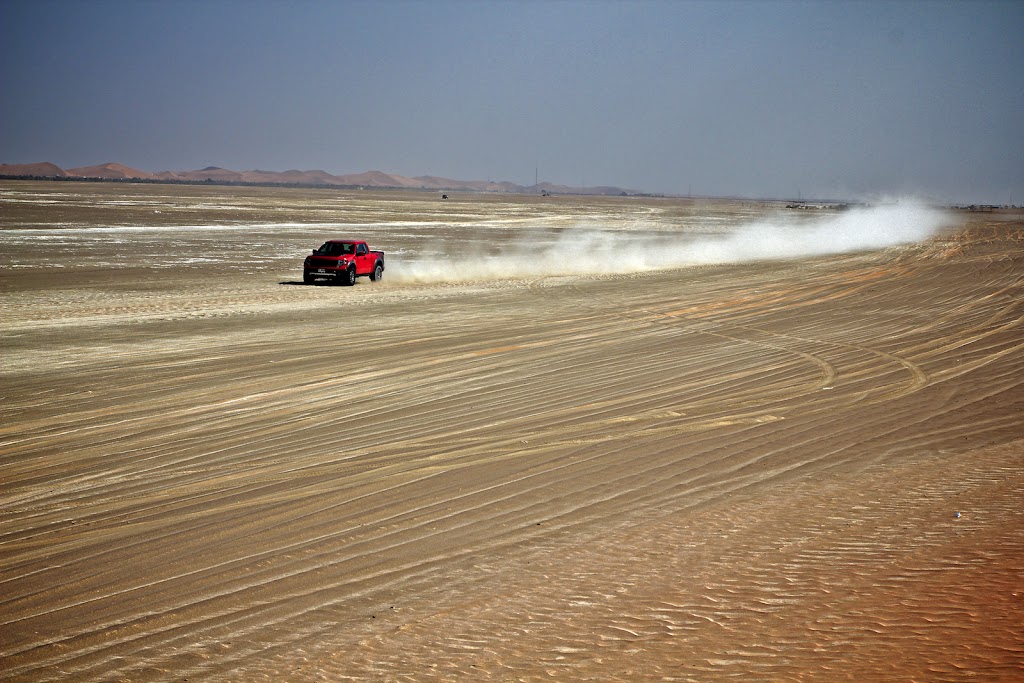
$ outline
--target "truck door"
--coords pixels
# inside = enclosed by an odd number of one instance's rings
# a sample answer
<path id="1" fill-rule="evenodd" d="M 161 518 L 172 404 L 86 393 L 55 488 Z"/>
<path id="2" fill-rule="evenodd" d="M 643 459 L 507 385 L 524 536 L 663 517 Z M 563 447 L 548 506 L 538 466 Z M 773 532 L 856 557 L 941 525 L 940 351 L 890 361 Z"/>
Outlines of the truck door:
<path id="1" fill-rule="evenodd" d="M 368 246 L 364 243 L 360 243 L 356 245 L 356 266 L 358 274 L 365 274 L 371 272 L 373 268 L 372 257 L 369 253 Z"/>

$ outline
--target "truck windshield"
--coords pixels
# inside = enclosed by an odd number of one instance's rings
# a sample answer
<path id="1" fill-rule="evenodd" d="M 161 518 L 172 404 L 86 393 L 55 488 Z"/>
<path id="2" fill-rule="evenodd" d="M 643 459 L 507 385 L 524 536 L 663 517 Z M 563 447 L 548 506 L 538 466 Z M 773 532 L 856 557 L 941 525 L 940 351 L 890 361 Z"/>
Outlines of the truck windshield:
<path id="1" fill-rule="evenodd" d="M 352 254 L 354 250 L 354 245 L 350 243 L 345 243 L 329 242 L 322 245 L 317 251 L 318 254 L 327 255 L 339 255 Z"/>

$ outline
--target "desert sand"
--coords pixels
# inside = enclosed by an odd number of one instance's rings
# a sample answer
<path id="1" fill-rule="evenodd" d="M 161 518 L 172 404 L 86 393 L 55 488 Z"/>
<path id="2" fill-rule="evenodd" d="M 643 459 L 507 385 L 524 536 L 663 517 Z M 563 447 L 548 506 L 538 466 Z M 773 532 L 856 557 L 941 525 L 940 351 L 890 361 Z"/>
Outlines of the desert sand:
<path id="1" fill-rule="evenodd" d="M 663 235 L 685 222 L 713 235 L 781 209 L 749 202 L 472 195 L 441 201 L 436 194 L 6 181 L 0 184 L 0 676 L 6 681 L 508 681 L 890 681 L 1021 680 L 1024 662 L 1024 214 L 950 213 L 942 230 L 921 242 L 837 254 L 620 272 L 558 274 L 548 266 L 489 275 L 410 275 L 415 258 L 452 259 L 454 270 L 502 258 L 504 246 L 527 235 L 515 258 L 530 265 L 529 241 L 590 223 Z M 301 286 L 301 257 L 326 237 L 365 237 L 390 255 L 384 281 L 347 287 Z"/>

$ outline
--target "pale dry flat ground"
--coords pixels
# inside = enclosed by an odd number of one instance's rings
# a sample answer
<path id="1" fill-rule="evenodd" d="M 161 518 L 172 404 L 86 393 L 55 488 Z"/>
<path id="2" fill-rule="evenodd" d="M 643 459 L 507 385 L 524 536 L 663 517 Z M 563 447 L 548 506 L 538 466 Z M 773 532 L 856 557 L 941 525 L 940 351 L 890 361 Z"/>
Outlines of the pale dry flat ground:
<path id="1" fill-rule="evenodd" d="M 960 226 L 924 244 L 796 261 L 699 267 L 634 275 L 423 284 L 360 281 L 354 288 L 295 286 L 295 258 L 316 234 L 264 235 L 259 249 L 225 243 L 238 257 L 203 262 L 198 242 L 96 245 L 75 265 L 47 271 L 45 255 L 8 252 L 0 278 L 3 353 L 0 434 L 0 679 L 14 681 L 670 680 L 866 681 L 1020 680 L 1024 671 L 1024 223 L 1019 214 L 959 215 Z M 240 201 L 273 215 L 284 191 L 239 190 Z M 454 210 L 482 215 L 532 200 L 483 197 Z M 164 259 L 190 257 L 186 268 L 158 267 Z M 47 209 L 30 201 L 29 221 Z"/>

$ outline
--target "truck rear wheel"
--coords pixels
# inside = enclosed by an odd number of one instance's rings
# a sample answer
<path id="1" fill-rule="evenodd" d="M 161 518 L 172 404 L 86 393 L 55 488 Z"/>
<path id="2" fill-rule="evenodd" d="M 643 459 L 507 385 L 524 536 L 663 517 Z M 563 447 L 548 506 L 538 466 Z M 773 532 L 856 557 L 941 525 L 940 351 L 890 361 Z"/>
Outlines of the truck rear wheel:
<path id="1" fill-rule="evenodd" d="M 378 263 L 375 267 L 373 272 L 370 276 L 370 279 L 375 282 L 379 282 L 382 278 L 383 274 L 383 266 Z"/>

